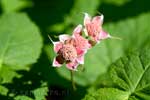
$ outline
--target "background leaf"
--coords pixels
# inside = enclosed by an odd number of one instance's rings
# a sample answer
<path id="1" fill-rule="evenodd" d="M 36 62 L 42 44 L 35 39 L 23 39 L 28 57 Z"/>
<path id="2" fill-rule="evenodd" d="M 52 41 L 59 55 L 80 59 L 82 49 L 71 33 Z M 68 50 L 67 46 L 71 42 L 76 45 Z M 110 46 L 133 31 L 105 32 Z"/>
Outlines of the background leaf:
<path id="1" fill-rule="evenodd" d="M 20 10 L 23 8 L 24 8 L 28 7 L 32 5 L 32 2 L 28 0 L 10 0 L 12 1 L 8 0 L 1 0 L 1 2 L 0 0 L 3 11 L 4 12 L 9 13 L 7 12 L 12 12 Z"/>
<path id="2" fill-rule="evenodd" d="M 1 64 L 4 65 L 15 65 L 22 66 L 30 64 L 35 63 L 37 59 L 38 58 L 41 51 L 42 43 L 42 39 L 39 33 L 39 31 L 37 27 L 31 22 L 25 14 L 8 14 L 1 16 L 0 21 L 0 56 Z"/>
<path id="3" fill-rule="evenodd" d="M 128 92 L 126 92 L 113 88 L 102 88 L 93 93 L 86 95 L 84 99 L 82 100 L 128 100 Z"/>
<path id="4" fill-rule="evenodd" d="M 150 80 L 149 76 L 150 70 L 150 51 L 149 47 L 145 47 L 141 52 L 135 52 L 128 54 L 125 56 L 119 59 L 114 63 L 110 66 L 109 72 L 112 79 L 114 83 L 114 85 L 112 89 L 110 88 L 99 89 L 99 90 L 91 94 L 88 94 L 85 98 L 85 100 L 90 100 L 90 98 L 97 98 L 96 100 L 132 100 L 149 100 L 150 98 L 150 91 L 149 93 L 150 85 Z M 148 61 L 145 63 L 143 62 Z M 124 94 L 125 92 L 125 96 Z M 119 98 L 120 96 L 120 99 Z"/>
<path id="5" fill-rule="evenodd" d="M 11 90 L 8 91 L 6 87 L 2 84 L 11 83 L 12 83 L 14 79 L 15 78 L 19 78 L 23 76 L 15 71 L 22 70 L 29 70 L 28 64 L 29 65 L 35 63 L 40 55 L 42 46 L 42 39 L 40 35 L 40 32 L 36 25 L 30 20 L 26 14 L 22 13 L 11 13 L 9 14 L 3 14 L 0 18 L 0 60 L 1 61 L 0 66 L 0 79 L 1 79 L 0 83 L 2 88 L 1 89 L 3 90 L 0 94 L 7 95 L 5 94 L 11 91 Z M 3 91 L 7 91 L 6 93 L 3 93 Z"/>
<path id="6" fill-rule="evenodd" d="M 82 25 L 83 21 L 82 22 L 85 11 L 86 12 L 87 12 L 91 14 L 92 15 L 94 15 L 97 9 L 101 2 L 101 0 L 92 0 L 94 1 L 88 0 L 76 0 L 69 14 L 64 17 L 64 22 L 55 24 L 52 26 L 50 28 L 51 31 L 54 31 L 58 33 L 62 33 L 64 30 L 68 32 L 66 33 L 70 33 L 73 31 L 69 29 L 73 28 L 76 24 L 77 25 L 81 23 Z M 98 14 L 98 11 L 97 12 Z"/>

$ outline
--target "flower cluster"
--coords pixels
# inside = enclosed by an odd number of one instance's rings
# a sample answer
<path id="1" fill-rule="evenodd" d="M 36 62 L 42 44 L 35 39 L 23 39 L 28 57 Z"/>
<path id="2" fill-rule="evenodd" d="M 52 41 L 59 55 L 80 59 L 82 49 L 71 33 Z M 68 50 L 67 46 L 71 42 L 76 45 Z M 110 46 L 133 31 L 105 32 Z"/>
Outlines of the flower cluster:
<path id="1" fill-rule="evenodd" d="M 84 23 L 84 27 L 81 27 L 83 26 L 79 24 L 73 31 L 73 32 L 72 36 L 66 35 L 60 35 L 59 37 L 59 41 L 57 42 L 53 42 L 54 46 L 54 50 L 57 55 L 54 59 L 53 62 L 53 66 L 55 67 L 59 67 L 63 64 L 65 63 L 67 68 L 71 70 L 77 70 L 77 66 L 80 64 L 84 64 L 84 56 L 90 48 L 91 48 L 96 44 L 100 42 L 100 41 L 104 39 L 112 37 L 109 34 L 103 30 L 102 26 L 104 17 L 103 15 L 97 16 L 96 16 L 92 18 L 86 13 L 85 12 Z M 83 35 L 82 35 L 83 31 L 88 38 L 87 40 Z"/>

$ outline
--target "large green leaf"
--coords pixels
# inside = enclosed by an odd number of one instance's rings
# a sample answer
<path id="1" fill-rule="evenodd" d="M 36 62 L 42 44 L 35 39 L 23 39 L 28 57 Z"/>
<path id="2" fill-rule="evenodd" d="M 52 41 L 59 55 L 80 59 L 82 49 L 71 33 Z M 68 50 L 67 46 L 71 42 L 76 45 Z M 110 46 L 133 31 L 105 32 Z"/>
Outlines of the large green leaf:
<path id="1" fill-rule="evenodd" d="M 35 63 L 37 59 L 38 58 L 41 51 L 42 43 L 42 39 L 39 33 L 40 33 L 38 29 L 35 24 L 32 23 L 27 16 L 28 15 L 22 14 L 5 14 L 0 17 L 0 62 L 1 60 L 0 66 L 7 65 L 13 65 L 22 66 L 30 64 Z"/>
<path id="2" fill-rule="evenodd" d="M 111 39 L 102 41 L 101 43 L 97 45 L 93 48 L 89 50 L 85 57 L 85 64 L 83 65 L 85 69 L 82 73 L 82 71 L 75 72 L 75 82 L 81 85 L 87 85 L 91 84 L 101 75 L 106 71 L 109 65 L 124 54 L 124 52 L 127 52 L 133 49 L 135 49 L 142 48 L 145 44 L 149 42 L 150 34 L 150 27 L 149 29 L 150 18 L 149 20 L 150 15 L 148 12 L 147 14 L 143 14 L 137 17 L 128 19 L 118 22 L 106 24 L 104 27 L 104 29 L 108 31 L 111 35 L 120 37 L 123 40 L 117 40 Z M 68 79 L 70 79 L 70 74 L 68 70 L 63 66 L 62 68 L 57 68 L 58 73 L 62 76 Z M 50 52 L 50 51 L 51 50 L 47 51 Z M 52 51 L 51 54 L 53 53 Z"/>
<path id="3" fill-rule="evenodd" d="M 118 60 L 110 66 L 109 72 L 112 79 L 114 83 L 114 87 L 110 89 L 110 88 L 99 89 L 99 90 L 93 93 L 88 94 L 85 98 L 85 100 L 92 100 L 89 98 L 98 98 L 94 100 L 150 100 L 150 76 L 150 48 L 146 47 L 145 49 L 140 52 L 138 52 L 130 53 L 123 57 Z M 125 95 L 123 94 L 126 93 Z M 121 99 L 118 99 L 119 98 Z"/>
<path id="4" fill-rule="evenodd" d="M 124 91 L 113 88 L 102 88 L 93 93 L 91 93 L 85 96 L 86 97 L 82 100 L 129 100 L 127 99 L 129 94 L 127 93 L 129 92 L 124 92 Z"/>
<path id="5" fill-rule="evenodd" d="M 25 0 L 10 0 L 12 1 L 8 0 L 1 0 L 0 2 L 4 13 L 5 12 L 13 12 L 18 10 L 22 10 L 21 9 L 26 7 L 31 6 L 31 1 L 27 0 L 29 1 Z"/>
<path id="6" fill-rule="evenodd" d="M 20 14 L 15 13 L 11 13 L 9 14 L 5 14 L 0 17 L 0 79 L 1 89 L 6 92 L 6 93 L 4 93 L 0 91 L 0 94 L 6 95 L 7 94 L 8 90 L 3 84 L 10 83 L 12 83 L 14 78 L 20 78 L 22 75 L 16 72 L 17 70 L 24 69 L 29 69 L 28 65 L 35 63 L 40 55 L 41 50 L 42 46 L 42 39 L 40 35 L 40 32 L 36 25 L 29 19 L 27 15 L 22 13 Z"/>

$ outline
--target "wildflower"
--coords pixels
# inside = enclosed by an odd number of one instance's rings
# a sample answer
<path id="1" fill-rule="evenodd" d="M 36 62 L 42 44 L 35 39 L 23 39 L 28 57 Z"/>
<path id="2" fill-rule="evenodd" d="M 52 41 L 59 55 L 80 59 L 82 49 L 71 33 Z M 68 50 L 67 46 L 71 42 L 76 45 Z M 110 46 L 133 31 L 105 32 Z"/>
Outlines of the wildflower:
<path id="1" fill-rule="evenodd" d="M 73 36 L 65 35 L 60 35 L 59 38 L 59 42 L 53 42 L 54 46 L 54 50 L 56 54 L 57 52 L 57 56 L 58 57 L 54 58 L 53 62 L 53 66 L 59 67 L 62 66 L 63 63 L 66 63 L 66 67 L 71 70 L 76 70 L 78 65 L 80 64 L 84 64 L 84 56 L 87 51 L 90 47 L 90 45 L 86 39 L 82 37 L 82 25 L 78 25 L 74 30 L 73 32 Z"/>
<path id="2" fill-rule="evenodd" d="M 84 31 L 86 35 L 91 37 L 92 41 L 97 43 L 101 42 L 99 41 L 103 39 L 110 38 L 111 37 L 108 33 L 103 30 L 102 27 L 104 16 L 103 15 L 99 16 L 95 16 L 95 17 L 91 19 L 91 18 L 86 12 L 85 15 L 84 20 L 84 24 L 85 28 Z"/>

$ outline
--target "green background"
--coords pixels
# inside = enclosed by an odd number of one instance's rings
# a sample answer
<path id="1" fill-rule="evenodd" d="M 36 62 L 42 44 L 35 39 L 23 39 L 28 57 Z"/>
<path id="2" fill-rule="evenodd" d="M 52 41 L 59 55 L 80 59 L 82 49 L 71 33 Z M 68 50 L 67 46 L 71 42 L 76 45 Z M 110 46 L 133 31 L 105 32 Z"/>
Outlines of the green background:
<path id="1" fill-rule="evenodd" d="M 150 1 L 148 0 L 1 0 L 0 3 L 0 99 L 4 100 L 77 100 L 85 99 L 86 100 L 150 100 L 150 94 L 149 89 L 150 83 L 147 72 L 149 70 L 142 70 L 139 63 L 142 62 L 149 68 L 150 64 L 149 54 L 150 40 Z M 83 24 L 83 19 L 84 17 L 83 12 L 87 12 L 92 16 L 99 15 L 99 13 L 104 14 L 104 23 L 103 28 L 113 36 L 116 36 L 122 38 L 122 40 L 109 39 L 101 41 L 102 42 L 89 50 L 85 57 L 85 64 L 78 68 L 84 67 L 83 71 L 80 70 L 74 73 L 74 77 L 77 88 L 77 90 L 73 92 L 70 77 L 70 71 L 64 66 L 57 68 L 52 67 L 52 61 L 55 56 L 52 43 L 48 40 L 48 35 L 50 35 L 54 41 L 58 41 L 58 36 L 61 34 L 72 34 L 73 29 L 79 24 Z M 136 89 L 131 90 L 136 82 L 140 84 L 139 87 L 148 86 L 141 91 L 136 92 Z M 117 59 L 125 59 L 125 67 L 122 68 L 122 66 Z M 146 74 L 147 78 L 141 79 L 143 81 L 136 81 L 136 77 L 145 77 L 144 74 Z M 142 56 L 142 61 L 137 61 L 138 54 Z M 132 83 L 130 84 L 125 84 L 124 81 L 128 81 Z M 124 77 L 125 72 L 130 79 Z M 124 72 L 122 69 L 128 69 L 129 71 Z M 117 68 L 112 67 L 115 62 Z M 133 58 L 130 60 L 126 60 L 126 58 Z M 132 68 L 127 68 L 133 64 Z M 120 81 L 120 84 L 115 84 Z M 136 71 L 132 69 L 138 69 Z M 120 74 L 114 74 L 115 72 Z M 131 79 L 130 76 L 134 76 Z"/>

